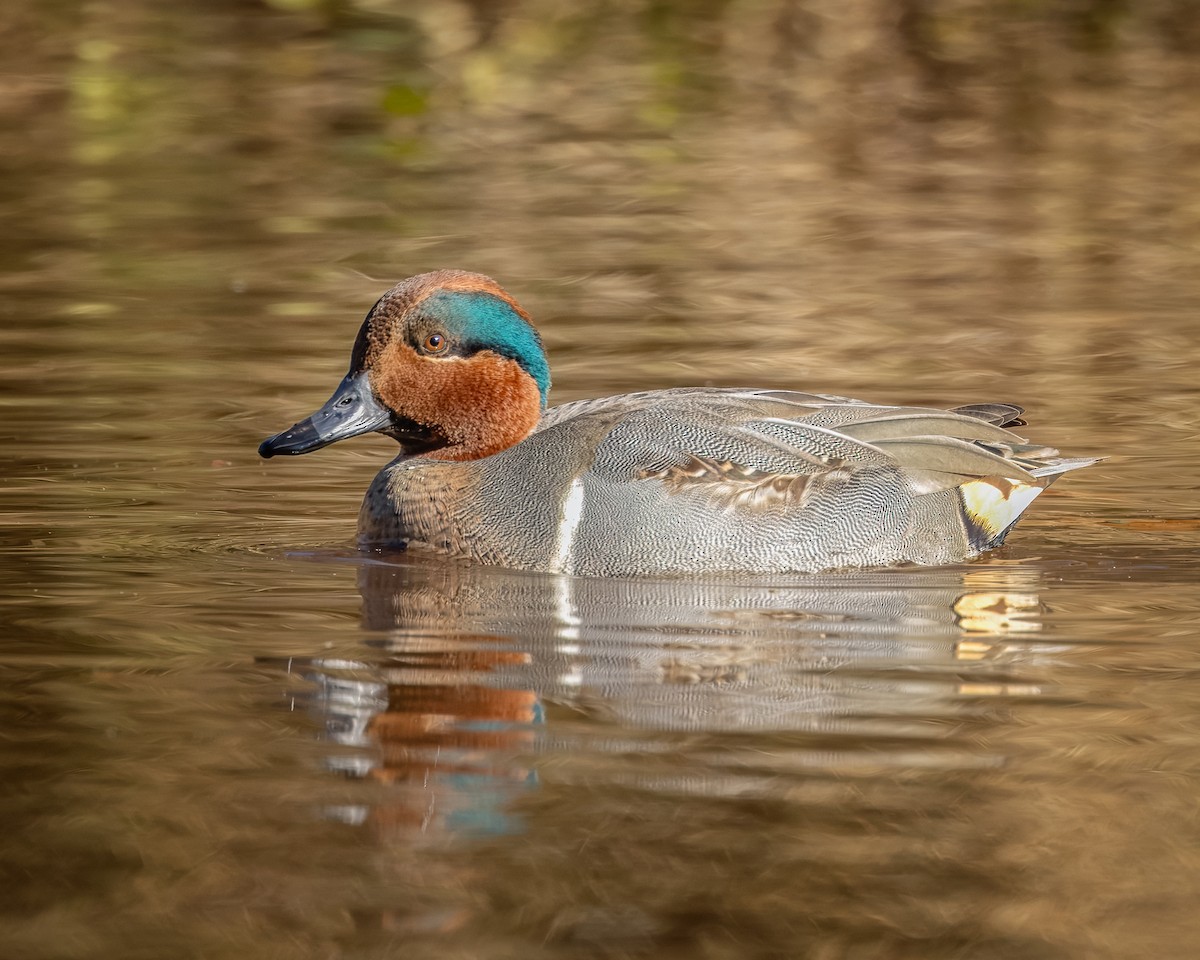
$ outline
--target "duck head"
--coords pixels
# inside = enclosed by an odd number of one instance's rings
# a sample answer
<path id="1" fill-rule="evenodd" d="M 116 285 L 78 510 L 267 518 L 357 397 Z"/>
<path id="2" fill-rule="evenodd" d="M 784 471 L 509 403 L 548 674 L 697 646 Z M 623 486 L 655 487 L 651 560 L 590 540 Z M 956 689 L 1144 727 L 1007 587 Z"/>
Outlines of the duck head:
<path id="1" fill-rule="evenodd" d="M 327 402 L 311 416 L 259 445 L 261 457 L 305 454 L 342 439 L 371 432 L 386 434 L 400 443 L 402 456 L 420 455 L 443 460 L 469 460 L 484 457 L 518 443 L 537 426 L 550 389 L 549 367 L 538 335 L 525 311 L 494 280 L 475 273 L 443 270 L 411 277 L 386 292 L 369 312 L 355 340 L 348 372 Z"/>

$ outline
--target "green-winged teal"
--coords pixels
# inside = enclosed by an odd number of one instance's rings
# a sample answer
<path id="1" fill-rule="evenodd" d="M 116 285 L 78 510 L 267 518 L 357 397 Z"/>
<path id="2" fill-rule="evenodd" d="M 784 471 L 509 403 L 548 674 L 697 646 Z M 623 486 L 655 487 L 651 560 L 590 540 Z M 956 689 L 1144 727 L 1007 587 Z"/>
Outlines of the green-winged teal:
<path id="1" fill-rule="evenodd" d="M 358 533 L 363 544 L 400 544 L 509 567 L 587 575 L 622 575 L 698 571 L 804 571 L 911 563 L 938 564 L 966 560 L 999 545 L 1027 505 L 1061 473 L 1093 463 L 1093 459 L 1061 459 L 1053 449 L 1029 444 L 1006 427 L 1022 424 L 1020 407 L 985 402 L 947 410 L 876 405 L 839 397 L 775 390 L 714 388 L 667 389 L 575 402 L 547 409 L 551 373 L 538 335 L 523 308 L 491 279 L 473 273 L 446 270 L 414 276 L 394 286 L 371 308 L 354 343 L 349 371 L 328 401 L 314 415 L 262 443 L 260 455 L 301 454 L 361 433 L 380 432 L 400 443 L 400 454 L 375 477 L 361 508 Z"/>

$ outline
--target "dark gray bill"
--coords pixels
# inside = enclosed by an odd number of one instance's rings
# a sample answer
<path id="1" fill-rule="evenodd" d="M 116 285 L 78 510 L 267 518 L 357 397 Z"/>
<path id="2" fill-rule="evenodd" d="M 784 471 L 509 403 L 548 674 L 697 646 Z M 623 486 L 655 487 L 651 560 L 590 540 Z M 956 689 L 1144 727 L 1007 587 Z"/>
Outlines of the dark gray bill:
<path id="1" fill-rule="evenodd" d="M 365 372 L 346 376 L 326 403 L 310 417 L 297 423 L 288 430 L 264 440 L 258 450 L 261 457 L 268 458 L 281 454 L 296 455 L 311 452 L 343 439 L 388 428 L 391 424 L 391 413 L 375 400 L 365 374 Z"/>

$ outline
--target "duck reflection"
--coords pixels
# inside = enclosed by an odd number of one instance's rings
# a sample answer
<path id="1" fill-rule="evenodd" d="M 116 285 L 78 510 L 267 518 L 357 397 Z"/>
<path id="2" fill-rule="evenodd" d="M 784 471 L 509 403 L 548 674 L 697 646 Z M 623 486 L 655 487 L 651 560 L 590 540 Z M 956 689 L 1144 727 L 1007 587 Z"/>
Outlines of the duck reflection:
<path id="1" fill-rule="evenodd" d="M 925 749 L 942 764 L 988 762 L 936 743 L 967 698 L 1010 697 L 1038 691 L 997 666 L 1004 656 L 1041 629 L 1036 569 L 1008 565 L 912 570 L 784 579 L 616 581 L 535 575 L 401 557 L 366 560 L 358 570 L 368 653 L 356 660 L 316 660 L 304 671 L 320 693 L 313 702 L 331 739 L 353 749 L 329 757 L 330 768 L 388 785 L 385 803 L 330 811 L 343 819 L 398 831 L 502 834 L 520 830 L 513 801 L 536 785 L 540 766 L 578 767 L 581 760 L 657 756 L 663 762 L 594 773 L 609 782 L 633 778 L 639 788 L 716 795 L 755 789 L 744 762 L 734 763 L 700 738 L 759 736 L 767 746 L 788 737 L 788 749 L 774 752 L 773 767 L 880 763 L 879 737 L 911 741 L 896 755 L 911 763 L 913 749 Z M 668 760 L 686 750 L 705 754 L 703 763 L 681 774 Z"/>
<path id="2" fill-rule="evenodd" d="M 446 830 L 481 833 L 508 833 L 517 826 L 502 810 L 513 792 L 532 782 L 533 774 L 528 765 L 511 759 L 533 749 L 533 729 L 542 722 L 540 701 L 533 690 L 498 687 L 480 681 L 491 673 L 528 662 L 529 654 L 511 649 L 489 648 L 490 638 L 425 636 L 376 658 L 353 661 L 329 659 L 315 660 L 298 670 L 317 687 L 310 704 L 321 717 L 328 739 L 353 750 L 330 755 L 326 761 L 331 770 L 388 785 L 387 801 L 381 805 L 329 808 L 328 815 L 354 823 L 369 821 L 378 828 L 426 833 Z"/>

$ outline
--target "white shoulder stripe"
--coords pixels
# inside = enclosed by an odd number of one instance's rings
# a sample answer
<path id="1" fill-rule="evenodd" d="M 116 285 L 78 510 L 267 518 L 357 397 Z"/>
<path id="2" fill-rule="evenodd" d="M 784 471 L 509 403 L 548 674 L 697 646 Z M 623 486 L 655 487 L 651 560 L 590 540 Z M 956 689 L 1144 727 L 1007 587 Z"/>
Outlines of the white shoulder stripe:
<path id="1" fill-rule="evenodd" d="M 552 570 L 565 571 L 569 559 L 576 530 L 582 515 L 584 492 L 583 478 L 577 476 L 572 482 L 563 504 L 556 538 L 555 561 Z"/>

